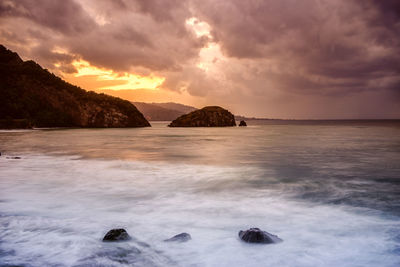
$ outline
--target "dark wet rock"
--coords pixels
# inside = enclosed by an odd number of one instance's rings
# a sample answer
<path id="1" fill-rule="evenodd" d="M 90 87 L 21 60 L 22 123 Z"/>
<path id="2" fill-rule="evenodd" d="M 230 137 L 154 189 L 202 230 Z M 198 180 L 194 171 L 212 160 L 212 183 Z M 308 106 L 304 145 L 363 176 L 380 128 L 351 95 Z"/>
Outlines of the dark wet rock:
<path id="1" fill-rule="evenodd" d="M 236 126 L 234 115 L 227 110 L 217 106 L 208 106 L 181 116 L 171 122 L 168 126 L 171 127 L 219 127 Z"/>
<path id="2" fill-rule="evenodd" d="M 0 129 L 32 129 L 33 127 L 31 122 L 27 119 L 14 119 L 9 117 L 5 119 L 0 119 Z"/>
<path id="3" fill-rule="evenodd" d="M 8 157 L 5 158 L 9 159 L 21 159 L 21 157 L 17 156 L 12 156 Z"/>
<path id="4" fill-rule="evenodd" d="M 164 240 L 166 242 L 186 242 L 190 240 L 191 240 L 191 238 L 190 234 L 186 233 L 181 233 L 179 234 L 174 236 L 168 239 Z"/>
<path id="5" fill-rule="evenodd" d="M 125 229 L 113 229 L 109 231 L 108 231 L 106 235 L 104 236 L 103 241 L 107 242 L 124 241 L 129 240 L 130 238 L 129 234 L 127 233 Z"/>
<path id="6" fill-rule="evenodd" d="M 243 120 L 241 120 L 239 124 L 239 126 L 247 126 L 246 122 Z"/>
<path id="7" fill-rule="evenodd" d="M 281 239 L 277 236 L 261 230 L 258 228 L 250 228 L 250 229 L 243 231 L 244 230 L 239 231 L 239 238 L 245 242 L 250 243 L 258 243 L 269 244 L 282 242 L 283 240 Z"/>

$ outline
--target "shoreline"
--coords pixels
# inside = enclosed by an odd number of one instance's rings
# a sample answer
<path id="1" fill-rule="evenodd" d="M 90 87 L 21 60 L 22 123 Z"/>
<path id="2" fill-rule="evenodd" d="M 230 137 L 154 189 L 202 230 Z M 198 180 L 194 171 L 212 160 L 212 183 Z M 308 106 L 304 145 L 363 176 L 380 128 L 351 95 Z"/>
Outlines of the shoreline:
<path id="1" fill-rule="evenodd" d="M 250 123 L 249 125 L 259 125 L 263 123 L 266 125 L 286 125 L 284 124 L 291 125 L 341 125 L 362 124 L 366 125 L 381 124 L 400 124 L 400 119 L 330 119 L 326 120 L 322 119 L 275 119 L 253 118 L 245 118 L 241 120 L 244 120 Z M 0 127 L 0 131 L 28 130 L 57 130 L 80 129 L 134 129 L 149 128 L 147 127 L 76 127 L 73 126 L 69 127 L 22 127 L 20 128 Z M 149 121 L 151 125 L 151 123 L 170 123 L 170 121 L 158 121 Z M 226 128 L 224 127 L 184 127 L 187 128 Z M 172 127 L 175 128 L 182 128 L 180 127 Z M 236 120 L 238 123 L 240 120 Z M 256 124 L 251 123 L 253 122 Z"/>

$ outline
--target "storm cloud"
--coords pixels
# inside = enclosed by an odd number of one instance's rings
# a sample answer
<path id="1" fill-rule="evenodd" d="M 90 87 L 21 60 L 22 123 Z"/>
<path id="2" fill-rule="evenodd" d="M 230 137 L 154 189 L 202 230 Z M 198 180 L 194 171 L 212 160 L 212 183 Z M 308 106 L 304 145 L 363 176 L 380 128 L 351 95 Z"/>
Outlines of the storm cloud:
<path id="1" fill-rule="evenodd" d="M 82 59 L 97 67 L 111 69 L 117 72 L 130 72 L 143 75 L 152 74 L 166 78 L 159 90 L 189 94 L 203 103 L 216 104 L 230 108 L 236 113 L 255 116 L 294 118 L 400 118 L 400 2 L 395 0 L 380 1 L 376 0 L 359 1 L 353 0 L 254 0 L 250 1 L 232 0 L 198 0 L 178 1 L 146 0 L 126 1 L 122 0 L 76 1 L 25 0 L 15 1 L 2 0 L 0 4 L 0 42 L 27 58 L 32 58 L 47 68 L 56 72 L 72 73 L 77 70 L 70 64 L 75 60 Z"/>

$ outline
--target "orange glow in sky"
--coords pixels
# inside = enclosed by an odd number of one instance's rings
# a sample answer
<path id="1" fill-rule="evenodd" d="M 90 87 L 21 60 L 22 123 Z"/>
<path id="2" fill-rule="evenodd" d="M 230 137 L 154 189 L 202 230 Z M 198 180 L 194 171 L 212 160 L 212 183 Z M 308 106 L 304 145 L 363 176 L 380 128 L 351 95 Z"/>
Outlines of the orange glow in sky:
<path id="1" fill-rule="evenodd" d="M 162 84 L 165 78 L 152 74 L 145 76 L 127 72 L 121 73 L 114 72 L 113 70 L 101 68 L 92 65 L 87 61 L 81 59 L 71 62 L 77 71 L 74 73 L 62 73 L 62 78 L 71 83 L 85 89 L 107 94 L 131 101 L 148 102 L 178 102 L 194 106 L 205 105 L 204 101 L 198 99 L 189 95 L 186 91 L 180 92 L 176 91 L 164 90 L 159 88 Z M 59 69 L 60 65 L 57 63 L 53 65 Z"/>
<path id="2" fill-rule="evenodd" d="M 72 61 L 73 68 L 77 69 L 75 73 L 62 73 L 63 78 L 67 81 L 86 89 L 108 94 L 132 101 L 155 102 L 179 102 L 195 106 L 206 104 L 205 100 L 190 95 L 185 89 L 176 91 L 164 90 L 161 87 L 165 79 L 164 77 L 153 73 L 146 76 L 128 72 L 116 72 L 111 69 L 102 68 L 93 65 L 88 61 L 81 59 Z M 214 43 L 210 34 L 211 29 L 210 25 L 195 18 L 191 18 L 186 21 L 186 26 L 196 34 L 199 38 L 205 36 L 210 40 L 209 45 L 201 49 L 196 67 L 211 75 L 218 74 L 217 69 L 216 62 L 224 59 L 218 44 Z M 68 54 L 67 50 L 58 47 L 53 52 Z M 61 65 L 57 62 L 54 66 L 60 70 Z"/>
<path id="3" fill-rule="evenodd" d="M 194 106 L 199 107 L 210 104 L 206 98 L 191 95 L 186 88 L 162 88 L 165 77 L 156 73 L 151 73 L 148 75 L 142 75 L 132 72 L 118 72 L 111 69 L 99 67 L 88 61 L 81 58 L 74 60 L 71 64 L 77 72 L 67 73 L 62 71 L 62 64 L 56 62 L 54 65 L 61 73 L 63 79 L 72 84 L 77 85 L 84 89 L 104 93 L 125 99 L 130 101 L 155 102 L 177 102 Z M 220 45 L 214 42 L 211 32 L 211 28 L 209 24 L 194 17 L 186 20 L 186 27 L 194 33 L 199 38 L 208 37 L 208 45 L 202 48 L 199 52 L 196 64 L 197 68 L 204 72 L 205 76 L 217 76 L 221 79 L 224 79 L 224 75 L 219 71 L 219 64 L 223 62 L 227 59 L 222 55 Z M 53 52 L 64 54 L 69 54 L 68 50 L 61 47 L 56 47 Z"/>
<path id="4" fill-rule="evenodd" d="M 109 69 L 100 68 L 93 66 L 87 61 L 80 59 L 72 62 L 72 65 L 76 68 L 77 72 L 72 74 L 64 74 L 64 78 L 74 84 L 77 84 L 87 89 L 94 90 L 109 89 L 113 90 L 136 89 L 150 89 L 154 90 L 161 85 L 165 78 L 151 74 L 148 76 L 142 76 L 137 74 L 125 72 L 123 73 L 117 73 Z"/>

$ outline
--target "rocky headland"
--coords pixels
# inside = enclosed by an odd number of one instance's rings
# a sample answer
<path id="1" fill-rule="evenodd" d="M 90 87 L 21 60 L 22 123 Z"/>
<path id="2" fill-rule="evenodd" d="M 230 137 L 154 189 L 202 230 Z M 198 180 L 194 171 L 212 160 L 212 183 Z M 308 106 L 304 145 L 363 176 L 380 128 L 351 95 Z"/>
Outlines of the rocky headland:
<path id="1" fill-rule="evenodd" d="M 0 106 L 0 128 L 60 127 L 144 127 L 151 126 L 139 110 L 130 102 L 119 98 L 84 90 L 66 82 L 42 67 L 33 61 L 24 61 L 15 53 L 0 45 L 0 93 L 1 97 Z"/>

